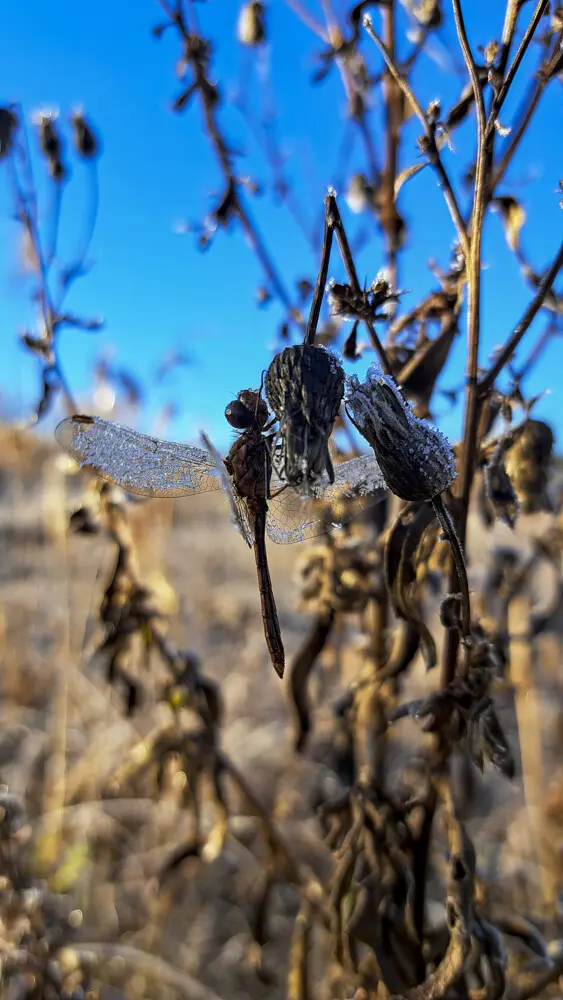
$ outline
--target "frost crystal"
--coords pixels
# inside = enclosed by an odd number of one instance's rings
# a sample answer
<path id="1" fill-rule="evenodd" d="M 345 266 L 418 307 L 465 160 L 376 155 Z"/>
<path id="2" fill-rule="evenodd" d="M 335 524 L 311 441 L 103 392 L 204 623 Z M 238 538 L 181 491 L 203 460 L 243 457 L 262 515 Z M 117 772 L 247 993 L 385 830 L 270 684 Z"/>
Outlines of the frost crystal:
<path id="1" fill-rule="evenodd" d="M 416 417 L 410 406 L 403 398 L 395 381 L 374 365 L 368 371 L 363 384 L 355 375 L 347 380 L 346 405 L 354 423 L 372 447 L 388 486 L 396 495 L 405 500 L 429 500 L 441 493 L 450 486 L 456 476 L 455 457 L 450 444 L 443 434 L 425 420 Z"/>

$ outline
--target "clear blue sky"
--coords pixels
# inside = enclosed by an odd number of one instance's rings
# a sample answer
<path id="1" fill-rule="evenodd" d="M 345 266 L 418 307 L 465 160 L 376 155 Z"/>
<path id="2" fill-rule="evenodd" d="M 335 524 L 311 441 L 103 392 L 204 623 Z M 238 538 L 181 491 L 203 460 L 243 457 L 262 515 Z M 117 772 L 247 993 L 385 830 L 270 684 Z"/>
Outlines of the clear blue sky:
<path id="1" fill-rule="evenodd" d="M 104 148 L 99 164 L 100 210 L 91 256 L 97 265 L 73 290 L 68 306 L 81 315 L 103 315 L 107 324 L 99 335 L 65 332 L 61 345 L 63 363 L 78 397 L 88 389 L 94 356 L 104 346 L 115 346 L 117 363 L 148 384 L 166 350 L 188 349 L 196 358 L 193 367 L 179 370 L 163 390 L 151 389 L 143 426 L 148 428 L 165 396 L 174 396 L 182 406 L 171 432 L 178 439 L 194 439 L 201 425 L 225 441 L 224 406 L 238 389 L 258 383 L 261 370 L 268 364 L 282 314 L 275 302 L 258 311 L 253 295 L 263 276 L 240 231 L 221 232 L 205 255 L 197 251 L 193 234 L 179 235 L 173 229 L 178 220 L 203 218 L 213 193 L 221 191 L 220 175 L 203 133 L 197 101 L 180 117 L 168 109 L 181 88 L 173 73 L 179 51 L 173 32 L 156 42 L 150 31 L 162 18 L 157 0 L 98 0 L 94 3 L 71 3 L 66 0 L 19 0 L 2 8 L 0 30 L 3 39 L 0 101 L 20 101 L 27 113 L 40 106 L 57 106 L 66 118 L 72 107 L 81 103 L 101 134 Z M 322 47 L 282 0 L 269 0 L 269 22 L 274 44 L 268 52 L 279 114 L 278 133 L 288 154 L 287 176 L 294 181 L 306 220 L 317 220 L 327 186 L 334 182 L 345 102 L 337 71 L 315 89 L 308 84 L 316 67 L 314 55 Z M 521 199 L 528 213 L 521 244 L 538 271 L 549 262 L 560 242 L 563 218 L 555 192 L 563 163 L 562 90 L 558 80 L 551 85 L 508 176 L 505 187 Z M 34 321 L 18 262 L 17 238 L 5 168 L 0 164 L 0 268 L 2 355 L 0 386 L 4 405 L 25 411 L 37 390 L 37 366 L 18 343 L 17 333 Z M 235 0 L 214 0 L 196 5 L 204 33 L 215 38 L 214 74 L 226 99 L 220 120 L 233 147 L 246 151 L 239 171 L 268 183 L 270 170 L 229 100 L 243 71 L 251 73 L 253 101 L 258 102 L 257 68 L 234 41 L 238 4 Z M 400 286 L 413 291 L 404 300 L 407 309 L 435 282 L 426 267 L 429 256 L 444 265 L 453 228 L 430 169 L 424 171 L 403 188 L 398 205 L 410 225 L 408 248 L 401 265 Z M 531 295 L 506 247 L 499 216 L 492 216 L 486 230 L 483 311 L 483 358 L 510 333 Z M 319 261 L 286 211 L 267 195 L 251 200 L 251 210 L 289 288 L 303 275 L 314 277 Z M 435 47 L 447 69 L 441 73 L 428 55 L 421 58 L 413 83 L 423 105 L 440 96 L 446 109 L 462 90 L 461 59 L 450 22 L 439 31 Z M 553 392 L 537 406 L 537 413 L 563 431 L 561 381 L 563 342 L 554 340 L 526 386 L 531 393 L 549 386 Z M 472 45 L 485 44 L 500 33 L 505 0 L 466 0 L 467 22 Z M 86 179 L 81 164 L 73 160 L 73 178 L 63 210 L 63 245 L 71 248 L 79 234 L 81 197 Z M 452 176 L 459 177 L 468 164 L 474 118 L 454 136 L 455 151 L 443 153 Z M 358 256 L 360 279 L 372 278 L 384 263 L 381 238 L 376 231 Z M 441 384 L 444 388 L 461 384 L 465 344 L 462 331 Z M 446 401 L 438 401 L 436 417 L 445 431 L 455 437 L 460 425 L 459 409 L 448 413 Z M 400 166 L 416 162 L 417 125 L 406 127 Z M 340 198 L 341 209 L 352 236 L 360 224 Z M 367 169 L 358 139 L 351 160 L 354 169 Z M 502 122 L 509 126 L 519 91 L 506 103 Z M 379 60 L 368 39 L 364 46 L 372 67 L 379 68 Z M 372 358 L 368 354 L 352 369 L 361 375 Z M 303 1 L 321 19 L 320 0 Z M 534 8 L 526 3 L 521 14 L 523 24 Z M 330 274 L 343 274 L 336 255 Z M 524 73 L 536 60 L 536 48 L 524 65 Z M 529 333 L 521 358 L 534 341 Z"/>

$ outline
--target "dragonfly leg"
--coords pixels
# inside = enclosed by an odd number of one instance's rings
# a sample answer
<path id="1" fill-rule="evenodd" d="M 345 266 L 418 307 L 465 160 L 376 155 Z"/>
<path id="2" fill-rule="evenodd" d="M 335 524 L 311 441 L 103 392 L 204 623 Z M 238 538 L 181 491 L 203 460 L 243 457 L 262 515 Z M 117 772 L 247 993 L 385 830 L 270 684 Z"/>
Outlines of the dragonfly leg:
<path id="1" fill-rule="evenodd" d="M 291 484 L 286 483 L 273 492 L 268 489 L 268 494 L 267 499 L 269 500 L 274 499 L 290 487 Z"/>

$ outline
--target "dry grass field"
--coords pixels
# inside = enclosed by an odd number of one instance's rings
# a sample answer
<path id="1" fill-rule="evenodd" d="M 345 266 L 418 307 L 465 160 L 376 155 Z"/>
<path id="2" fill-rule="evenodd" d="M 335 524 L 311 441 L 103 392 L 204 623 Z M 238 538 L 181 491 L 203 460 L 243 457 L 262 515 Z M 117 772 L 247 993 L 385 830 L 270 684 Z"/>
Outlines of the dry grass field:
<path id="1" fill-rule="evenodd" d="M 49 892 L 56 903 L 41 918 L 61 946 L 72 985 L 73 963 L 86 962 L 103 997 L 274 998 L 286 996 L 285 971 L 299 895 L 288 883 L 277 882 L 269 894 L 266 927 L 259 930 L 264 883 L 269 874 L 261 819 L 235 786 L 228 790 L 228 832 L 218 836 L 217 801 L 199 787 L 197 808 L 205 842 L 202 852 L 169 865 L 191 836 L 192 810 L 185 808 L 186 775 L 172 753 L 155 780 L 155 768 L 142 768 L 143 741 L 167 720 L 170 707 L 156 701 L 162 677 L 154 654 L 132 656 L 142 693 L 135 711 L 128 719 L 118 689 L 105 681 L 97 612 L 114 558 L 112 543 L 101 534 L 67 534 L 68 518 L 83 494 L 55 447 L 4 426 L 0 440 L 0 779 L 7 804 L 2 808 L 2 850 L 17 851 L 27 893 Z M 130 521 L 143 579 L 170 640 L 199 659 L 203 676 L 216 682 L 225 709 L 219 742 L 296 862 L 323 883 L 331 870 L 331 854 L 322 839 L 317 807 L 342 787 L 331 707 L 359 671 L 362 645 L 361 617 L 350 615 L 316 665 L 309 691 L 315 706 L 312 737 L 303 755 L 293 750 L 293 714 L 287 686 L 271 671 L 262 633 L 253 557 L 233 528 L 219 496 L 147 502 L 130 505 Z M 555 891 L 563 846 L 563 785 L 558 777 L 563 745 L 561 705 L 561 618 L 558 575 L 545 566 L 530 572 L 530 601 L 537 610 L 557 611 L 534 645 L 533 677 L 528 664 L 496 693 L 501 717 L 518 763 L 512 782 L 487 767 L 483 776 L 459 753 L 453 760 L 454 783 L 479 858 L 480 893 L 491 897 L 498 922 L 514 920 L 516 912 L 542 914 L 544 894 Z M 271 546 L 272 574 L 289 662 L 306 634 L 310 617 L 298 608 L 294 566 L 305 546 Z M 495 545 L 530 546 L 529 535 L 557 522 L 553 515 L 521 519 L 516 536 L 505 528 L 486 533 L 474 515 L 469 556 L 471 582 L 481 592 Z M 399 788 L 425 739 L 415 721 L 404 720 L 391 729 L 389 782 Z M 444 846 L 438 835 L 433 850 L 428 910 L 438 925 L 443 908 L 438 881 L 444 865 Z M 515 703 L 523 699 L 528 759 L 535 769 L 525 805 Z M 417 660 L 402 691 L 403 698 L 419 696 L 438 685 L 437 671 L 426 672 Z M 34 928 L 33 918 L 21 916 L 1 929 L 5 943 Z M 18 812 L 13 831 L 6 831 L 10 810 Z M 434 622 L 438 601 L 427 613 Z M 486 600 L 483 613 L 495 614 Z"/>

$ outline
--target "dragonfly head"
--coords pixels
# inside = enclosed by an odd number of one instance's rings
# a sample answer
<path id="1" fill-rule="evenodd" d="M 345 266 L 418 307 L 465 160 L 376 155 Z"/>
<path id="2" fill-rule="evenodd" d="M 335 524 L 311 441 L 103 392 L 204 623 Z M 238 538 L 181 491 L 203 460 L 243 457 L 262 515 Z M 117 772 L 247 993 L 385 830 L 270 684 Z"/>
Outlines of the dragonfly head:
<path id="1" fill-rule="evenodd" d="M 229 424 L 237 430 L 244 430 L 256 427 L 261 430 L 268 420 L 268 410 L 267 405 L 258 392 L 248 389 L 238 393 L 237 399 L 228 404 L 225 410 L 225 416 Z"/>

